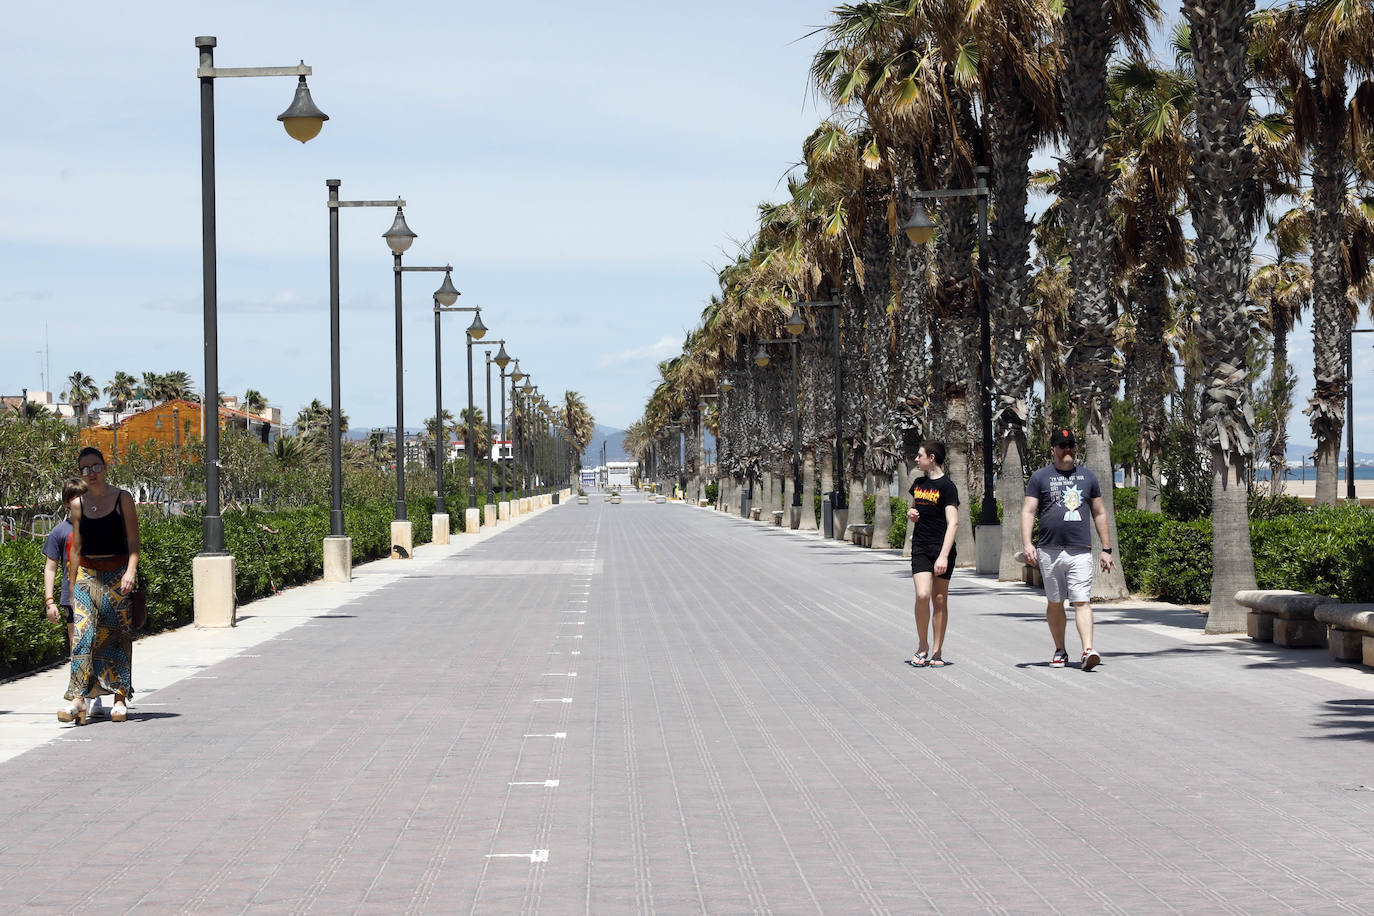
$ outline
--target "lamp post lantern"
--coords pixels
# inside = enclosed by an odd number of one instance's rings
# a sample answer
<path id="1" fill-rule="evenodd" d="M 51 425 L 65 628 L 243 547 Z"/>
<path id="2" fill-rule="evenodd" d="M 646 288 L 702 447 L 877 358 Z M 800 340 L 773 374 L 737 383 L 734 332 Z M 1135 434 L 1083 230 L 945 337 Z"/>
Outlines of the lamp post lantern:
<path id="1" fill-rule="evenodd" d="M 329 225 L 330 337 L 330 467 L 331 491 L 330 532 L 323 544 L 324 574 L 325 581 L 351 581 L 351 540 L 346 533 L 342 494 L 342 480 L 341 341 L 339 208 L 368 207 L 376 208 L 391 207 L 404 208 L 404 199 L 343 201 L 339 199 L 340 179 L 326 179 Z"/>
<path id="2" fill-rule="evenodd" d="M 201 408 L 213 408 L 214 416 L 206 418 L 204 433 L 206 482 L 206 498 L 202 526 L 202 548 L 193 562 L 194 620 L 199 627 L 233 626 L 235 612 L 233 556 L 226 552 L 219 489 L 218 366 L 217 309 L 217 253 L 215 175 L 214 86 L 217 78 L 297 76 L 298 84 L 290 106 L 278 116 L 289 136 L 303 143 L 317 135 L 328 116 L 315 107 L 305 80 L 313 71 L 302 62 L 296 67 L 218 68 L 214 65 L 215 36 L 196 36 L 194 43 L 198 50 L 200 95 L 204 358 L 206 402 Z"/>
<path id="3" fill-rule="evenodd" d="M 975 170 L 977 180 L 974 188 L 911 192 L 915 200 L 911 216 L 901 227 L 913 244 L 925 244 L 934 236 L 935 228 L 924 207 L 923 200 L 973 197 L 977 199 L 979 249 L 977 265 L 977 303 L 980 325 L 980 381 L 981 433 L 983 457 L 983 493 L 976 535 L 979 573 L 998 573 L 1001 546 L 1000 527 L 996 507 L 992 410 L 992 376 L 989 308 L 986 291 L 988 247 L 988 167 L 978 165 Z"/>

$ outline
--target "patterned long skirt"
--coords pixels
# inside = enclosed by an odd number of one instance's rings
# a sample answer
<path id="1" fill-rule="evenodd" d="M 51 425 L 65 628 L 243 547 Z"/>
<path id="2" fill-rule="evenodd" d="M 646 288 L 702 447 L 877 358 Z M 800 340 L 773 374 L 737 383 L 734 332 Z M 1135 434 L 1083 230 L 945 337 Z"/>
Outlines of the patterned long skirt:
<path id="1" fill-rule="evenodd" d="M 126 568 L 106 572 L 83 567 L 79 569 L 73 596 L 75 643 L 72 650 L 69 688 L 64 697 L 70 701 L 83 696 L 91 697 L 119 693 L 127 699 L 133 696 L 131 673 L 132 647 L 130 599 L 117 590 Z"/>

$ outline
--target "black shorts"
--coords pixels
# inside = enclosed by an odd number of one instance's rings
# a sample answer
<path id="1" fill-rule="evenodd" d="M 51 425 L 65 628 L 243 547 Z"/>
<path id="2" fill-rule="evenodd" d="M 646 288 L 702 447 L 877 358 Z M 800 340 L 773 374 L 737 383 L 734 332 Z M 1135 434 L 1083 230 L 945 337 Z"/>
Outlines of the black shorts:
<path id="1" fill-rule="evenodd" d="M 58 606 L 63 620 L 69 624 L 74 623 L 74 614 L 73 605 L 69 604 L 59 604 Z"/>
<path id="2" fill-rule="evenodd" d="M 911 561 L 912 574 L 934 572 L 934 565 L 939 555 L 939 548 L 922 548 L 913 546 Z M 946 580 L 951 579 L 956 560 L 956 551 L 951 549 L 946 572 L 937 577 Z"/>

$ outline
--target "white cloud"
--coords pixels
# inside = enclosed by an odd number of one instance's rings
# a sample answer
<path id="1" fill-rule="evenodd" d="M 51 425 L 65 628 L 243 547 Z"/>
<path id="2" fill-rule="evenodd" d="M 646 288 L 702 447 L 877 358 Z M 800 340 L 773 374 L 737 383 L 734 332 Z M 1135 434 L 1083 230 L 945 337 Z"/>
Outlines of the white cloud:
<path id="1" fill-rule="evenodd" d="M 612 366 L 645 362 L 658 362 L 676 355 L 681 349 L 680 339 L 669 336 L 663 336 L 651 345 L 625 350 L 605 357 L 600 361 L 599 368 L 607 368 Z"/>

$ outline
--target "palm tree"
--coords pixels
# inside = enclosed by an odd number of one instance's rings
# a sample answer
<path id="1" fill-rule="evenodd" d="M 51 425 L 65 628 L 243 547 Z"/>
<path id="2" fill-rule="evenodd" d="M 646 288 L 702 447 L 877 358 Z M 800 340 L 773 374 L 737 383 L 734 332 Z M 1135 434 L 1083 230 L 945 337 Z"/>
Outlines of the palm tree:
<path id="1" fill-rule="evenodd" d="M 327 434 L 331 424 L 331 409 L 316 398 L 300 410 L 295 421 L 299 434 L 308 436 L 319 433 Z M 347 427 L 341 424 L 341 432 Z"/>
<path id="2" fill-rule="evenodd" d="M 168 399 L 179 399 L 191 401 L 197 401 L 199 398 L 194 390 L 192 377 L 184 370 L 174 370 L 163 375 L 163 381 L 165 385 Z"/>
<path id="3" fill-rule="evenodd" d="M 444 440 L 443 447 L 436 452 L 431 452 L 430 462 L 433 463 L 433 454 L 441 455 L 446 462 L 448 454 L 447 445 L 453 436 L 456 425 L 452 413 L 446 409 L 442 413 L 442 428 L 436 421 L 434 415 L 424 420 L 425 439 L 430 442 L 438 443 L 442 435 Z"/>
<path id="4" fill-rule="evenodd" d="M 1316 444 L 1317 480 L 1316 503 L 1334 504 L 1348 378 L 1345 357 L 1352 327 L 1346 300 L 1351 279 L 1341 258 L 1343 207 L 1355 153 L 1352 142 L 1363 136 L 1374 96 L 1366 89 L 1349 94 L 1348 80 L 1374 74 L 1374 8 L 1365 0 L 1301 0 L 1260 18 L 1256 28 L 1259 68 L 1263 79 L 1292 99 L 1293 124 L 1298 144 L 1308 152 L 1311 165 L 1314 388 L 1307 410 Z"/>
<path id="5" fill-rule="evenodd" d="M 577 391 L 565 390 L 563 402 L 559 411 L 560 421 L 566 430 L 572 447 L 572 471 L 575 476 L 581 466 L 580 457 L 590 443 L 595 434 L 595 423 L 583 397 Z"/>
<path id="6" fill-rule="evenodd" d="M 1110 439 L 1108 416 L 1118 385 L 1114 367 L 1116 314 L 1113 300 L 1112 253 L 1115 236 L 1107 203 L 1110 180 L 1106 153 L 1109 106 L 1106 60 L 1116 37 L 1139 49 L 1145 38 L 1144 17 L 1157 18 L 1159 14 L 1154 0 L 1107 0 L 1068 0 L 1062 27 L 1065 61 L 1060 84 L 1065 153 L 1061 161 L 1058 191 L 1062 204 L 1074 279 L 1072 322 L 1076 340 L 1070 353 L 1069 372 L 1078 407 L 1086 421 L 1087 464 L 1101 480 L 1111 540 L 1116 543 Z M 1119 564 L 1109 574 L 1094 576 L 1093 597 L 1122 598 L 1128 594 Z"/>
<path id="7" fill-rule="evenodd" d="M 243 399 L 243 408 L 245 412 L 255 416 L 261 414 L 268 406 L 268 401 L 262 393 L 255 389 L 250 388 L 246 390 Z"/>
<path id="8" fill-rule="evenodd" d="M 1272 354 L 1270 376 L 1266 386 L 1268 406 L 1268 426 L 1260 431 L 1266 445 L 1266 460 L 1270 470 L 1270 494 L 1276 496 L 1283 492 L 1287 468 L 1287 426 L 1296 379 L 1288 364 L 1288 336 L 1303 312 L 1310 308 L 1312 292 L 1311 266 L 1297 257 L 1307 246 L 1292 233 L 1283 231 L 1284 224 L 1306 212 L 1296 207 L 1271 229 L 1269 236 L 1276 248 L 1274 260 L 1255 269 L 1250 280 L 1249 293 L 1259 312 L 1258 320 L 1261 329 L 1269 333 Z"/>
<path id="9" fill-rule="evenodd" d="M 1211 634 L 1245 630 L 1247 612 L 1233 600 L 1238 590 L 1256 587 L 1250 538 L 1247 483 L 1255 436 L 1246 375 L 1246 351 L 1250 331 L 1247 284 L 1256 213 L 1251 206 L 1255 179 L 1254 150 L 1245 140 L 1245 122 L 1250 103 L 1247 61 L 1247 18 L 1254 0 L 1185 0 L 1183 8 L 1191 30 L 1192 60 L 1197 87 L 1194 148 L 1192 152 L 1193 198 L 1192 217 L 1197 235 L 1194 273 L 1201 321 L 1194 328 L 1207 381 L 1201 430 L 1212 451 L 1212 499 L 1213 571 L 1210 610 L 1205 630 Z"/>
<path id="10" fill-rule="evenodd" d="M 76 409 L 79 422 L 83 424 L 88 420 L 87 413 L 89 406 L 100 394 L 100 389 L 89 375 L 77 370 L 70 375 L 67 381 L 67 390 L 64 396 L 71 405 Z"/>
<path id="11" fill-rule="evenodd" d="M 459 420 L 453 428 L 455 433 L 465 444 L 465 450 L 471 461 L 489 455 L 493 436 L 491 427 L 487 424 L 482 409 L 475 408 L 464 408 L 460 411 Z"/>
<path id="12" fill-rule="evenodd" d="M 121 412 L 136 395 L 138 386 L 138 379 L 131 375 L 122 371 L 117 371 L 114 377 L 104 390 L 112 407 L 117 412 Z"/>
<path id="13" fill-rule="evenodd" d="M 1166 359 L 1164 329 L 1172 312 L 1168 283 L 1185 265 L 1185 244 L 1179 212 L 1190 163 L 1186 126 L 1191 119 L 1196 86 L 1185 73 L 1165 70 L 1142 61 L 1125 61 L 1111 68 L 1112 117 L 1109 140 L 1117 175 L 1112 196 L 1120 231 L 1117 261 L 1127 270 L 1134 328 L 1130 362 L 1135 388 L 1133 401 L 1138 417 L 1140 463 L 1143 473 L 1136 507 L 1159 513 L 1161 462 L 1165 432 L 1165 394 L 1172 377 L 1172 362 Z"/>

